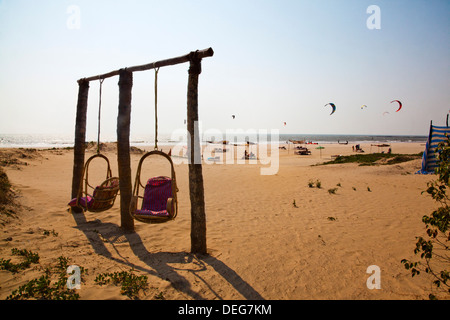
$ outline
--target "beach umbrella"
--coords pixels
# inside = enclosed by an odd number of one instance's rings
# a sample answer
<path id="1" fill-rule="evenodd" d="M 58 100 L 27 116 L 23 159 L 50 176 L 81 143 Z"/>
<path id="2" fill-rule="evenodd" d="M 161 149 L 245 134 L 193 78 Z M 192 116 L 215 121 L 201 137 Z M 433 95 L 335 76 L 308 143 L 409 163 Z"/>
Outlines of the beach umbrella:
<path id="1" fill-rule="evenodd" d="M 325 148 L 326 147 L 319 146 L 315 148 L 320 150 L 320 158 L 321 156 L 321 150 Z"/>

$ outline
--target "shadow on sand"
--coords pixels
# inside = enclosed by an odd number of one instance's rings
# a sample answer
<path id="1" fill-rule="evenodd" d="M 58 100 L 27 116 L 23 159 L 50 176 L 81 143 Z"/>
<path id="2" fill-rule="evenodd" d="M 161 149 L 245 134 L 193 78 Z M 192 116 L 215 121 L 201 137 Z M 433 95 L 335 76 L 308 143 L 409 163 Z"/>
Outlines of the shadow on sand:
<path id="1" fill-rule="evenodd" d="M 71 213 L 77 225 L 76 227 L 85 234 L 96 253 L 114 261 L 120 263 L 170 282 L 173 288 L 196 300 L 208 299 L 192 289 L 191 283 L 181 274 L 190 274 L 203 283 L 214 296 L 214 299 L 220 300 L 224 299 L 201 274 L 207 270 L 208 266 L 212 267 L 216 273 L 224 279 L 245 299 L 250 300 L 263 300 L 263 297 L 233 270 L 224 263 L 211 255 L 196 255 L 186 252 L 159 252 L 153 253 L 148 251 L 139 235 L 134 232 L 126 232 L 117 225 L 112 223 L 104 223 L 99 220 L 87 221 L 83 213 Z M 120 254 L 115 244 L 128 242 L 133 252 L 140 260 L 146 264 L 149 268 L 136 265 Z M 105 243 L 111 244 L 119 257 L 114 257 L 105 245 Z"/>

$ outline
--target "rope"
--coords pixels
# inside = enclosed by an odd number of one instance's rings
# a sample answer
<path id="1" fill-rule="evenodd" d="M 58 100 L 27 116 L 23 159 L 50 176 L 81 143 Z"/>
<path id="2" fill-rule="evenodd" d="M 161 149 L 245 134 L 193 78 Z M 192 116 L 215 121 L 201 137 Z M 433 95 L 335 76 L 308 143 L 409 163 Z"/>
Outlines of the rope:
<path id="1" fill-rule="evenodd" d="M 98 121 L 98 135 L 97 150 L 97 154 L 101 153 L 100 152 L 100 128 L 101 110 L 101 104 L 102 90 L 102 86 L 104 79 L 99 79 L 100 83 L 99 90 L 99 104 Z"/>
<path id="2" fill-rule="evenodd" d="M 158 148 L 157 144 L 158 142 L 158 126 L 157 107 L 157 80 L 159 69 L 160 68 L 155 69 L 155 79 L 154 83 L 155 95 L 155 148 L 153 149 L 157 150 Z"/>

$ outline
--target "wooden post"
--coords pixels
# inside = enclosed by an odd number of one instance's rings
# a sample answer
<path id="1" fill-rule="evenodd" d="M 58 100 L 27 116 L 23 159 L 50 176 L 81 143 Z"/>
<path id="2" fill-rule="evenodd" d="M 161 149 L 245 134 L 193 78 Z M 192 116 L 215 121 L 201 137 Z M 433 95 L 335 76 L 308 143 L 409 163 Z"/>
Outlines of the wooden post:
<path id="1" fill-rule="evenodd" d="M 206 233 L 206 222 L 203 180 L 201 158 L 201 150 L 198 123 L 198 79 L 201 72 L 201 57 L 199 57 L 198 52 L 191 52 L 189 59 L 190 62 L 187 101 L 187 127 L 189 134 L 188 142 L 189 166 L 189 184 L 191 208 L 191 253 L 207 254 Z"/>
<path id="2" fill-rule="evenodd" d="M 86 121 L 87 109 L 88 102 L 89 82 L 82 79 L 78 80 L 79 88 L 79 92 L 78 94 L 77 109 L 75 131 L 74 154 L 73 174 L 72 183 L 72 192 L 71 197 L 72 199 L 77 197 L 83 173 L 85 156 Z M 73 207 L 72 211 L 77 213 L 82 212 L 82 209 L 78 207 Z"/>
<path id="3" fill-rule="evenodd" d="M 120 77 L 118 82 L 119 88 L 119 100 L 117 124 L 117 145 L 118 167 L 120 183 L 120 200 L 121 222 L 121 227 L 128 231 L 134 231 L 134 221 L 129 211 L 132 194 L 132 184 L 130 158 L 130 144 L 129 140 L 130 132 L 131 108 L 133 77 L 132 73 L 126 69 L 121 69 L 119 73 Z"/>

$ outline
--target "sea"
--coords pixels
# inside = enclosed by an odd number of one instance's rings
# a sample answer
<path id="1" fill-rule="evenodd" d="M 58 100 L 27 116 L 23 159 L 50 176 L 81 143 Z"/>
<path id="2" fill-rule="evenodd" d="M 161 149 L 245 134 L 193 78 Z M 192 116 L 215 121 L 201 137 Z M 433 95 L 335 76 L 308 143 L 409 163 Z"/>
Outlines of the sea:
<path id="1" fill-rule="evenodd" d="M 350 134 L 346 135 L 334 134 L 275 134 L 270 132 L 238 133 L 215 134 L 214 136 L 204 135 L 201 138 L 202 145 L 209 143 L 220 143 L 225 140 L 231 143 L 237 144 L 254 143 L 277 143 L 284 144 L 290 141 L 303 141 L 320 144 L 332 144 L 384 143 L 407 142 L 412 143 L 426 143 L 428 136 L 404 135 L 362 135 Z M 74 146 L 74 135 L 62 134 L 0 134 L 0 148 L 32 148 L 41 149 L 64 148 L 70 148 Z M 150 135 L 132 135 L 130 138 L 130 146 L 143 147 L 154 146 L 154 136 Z M 178 136 L 174 138 L 174 135 L 168 134 L 158 134 L 158 145 L 173 145 L 186 144 L 186 136 Z M 102 142 L 113 142 L 117 140 L 111 138 L 100 141 Z M 85 139 L 88 141 L 95 141 L 98 139 Z"/>

